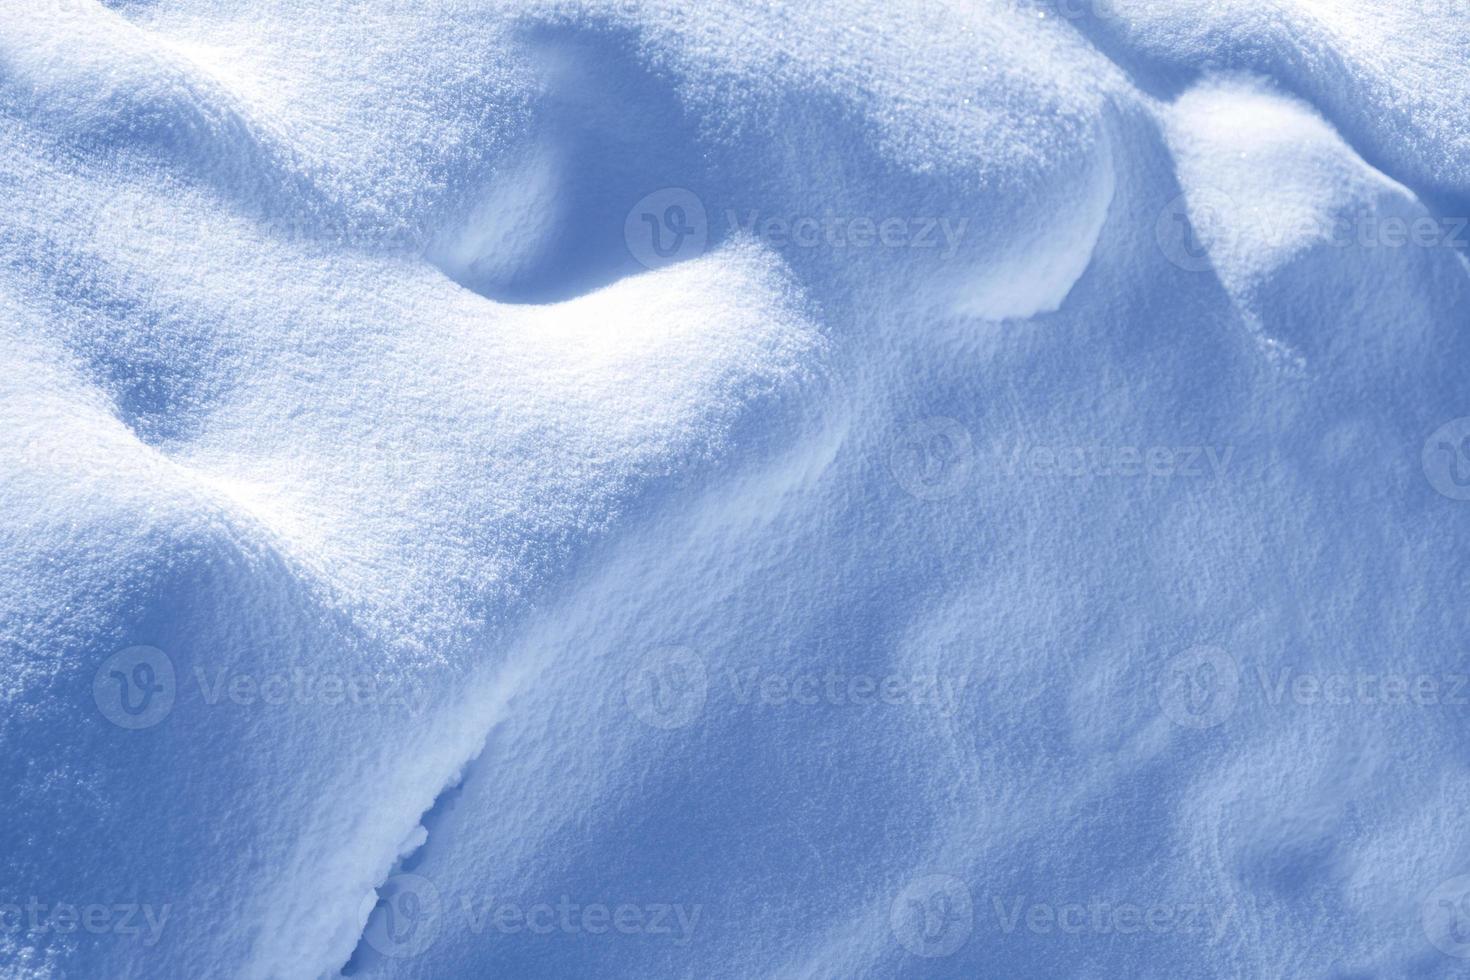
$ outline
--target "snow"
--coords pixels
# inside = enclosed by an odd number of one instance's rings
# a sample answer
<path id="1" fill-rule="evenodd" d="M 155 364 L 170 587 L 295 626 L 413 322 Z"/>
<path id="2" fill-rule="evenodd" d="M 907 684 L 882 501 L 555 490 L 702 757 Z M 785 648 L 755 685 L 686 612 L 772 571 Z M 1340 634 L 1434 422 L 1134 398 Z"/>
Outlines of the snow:
<path id="1" fill-rule="evenodd" d="M 1463 562 L 1470 441 L 1467 400 L 1470 10 L 1423 3 L 845 0 L 819 4 L 582 0 L 423 4 L 388 0 L 38 0 L 0 15 L 0 574 L 1 976 L 510 977 L 1449 976 L 1468 957 Z"/>
<path id="2" fill-rule="evenodd" d="M 1364 163 L 1329 125 L 1308 107 L 1263 88 L 1257 79 L 1208 79 L 1181 95 L 1166 117 L 1166 134 L 1178 165 L 1186 223 L 1161 221 L 1160 236 L 1182 268 L 1213 269 L 1245 318 L 1260 330 L 1263 346 L 1285 363 L 1304 368 L 1343 356 L 1348 345 L 1355 350 L 1403 344 L 1387 358 L 1398 364 L 1433 346 L 1435 325 L 1453 321 L 1453 309 L 1464 297 L 1465 254 L 1454 243 L 1469 240 L 1459 219 L 1438 217 L 1401 184 Z M 1410 298 L 1386 284 L 1408 280 L 1436 285 Z M 1192 232 L 1197 240 L 1189 250 L 1184 236 Z M 1360 311 L 1345 319 L 1342 310 Z"/>

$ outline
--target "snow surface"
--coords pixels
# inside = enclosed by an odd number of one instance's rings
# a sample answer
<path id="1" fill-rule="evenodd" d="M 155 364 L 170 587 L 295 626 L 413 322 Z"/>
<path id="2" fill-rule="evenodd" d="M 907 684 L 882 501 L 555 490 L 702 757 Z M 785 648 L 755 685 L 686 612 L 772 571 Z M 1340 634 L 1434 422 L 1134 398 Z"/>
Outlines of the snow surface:
<path id="1" fill-rule="evenodd" d="M 1447 977 L 1470 973 L 1470 793 L 1464 537 L 1470 529 L 1470 228 L 1470 9 L 1460 0 L 946 0 L 779 2 L 617 0 L 15 0 L 0 13 L 0 619 L 0 820 L 0 975 L 18 977 Z"/>

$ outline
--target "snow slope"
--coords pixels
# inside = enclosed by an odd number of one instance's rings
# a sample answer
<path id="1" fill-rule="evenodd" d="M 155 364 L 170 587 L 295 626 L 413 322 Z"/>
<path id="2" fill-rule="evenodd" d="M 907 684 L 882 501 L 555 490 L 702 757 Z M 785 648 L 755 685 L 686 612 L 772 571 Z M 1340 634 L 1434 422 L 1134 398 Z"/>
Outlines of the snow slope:
<path id="1" fill-rule="evenodd" d="M 1470 314 L 1466 91 L 1470 12 L 1452 4 L 1052 2 L 522 2 L 44 0 L 0 12 L 0 552 L 4 846 L 0 848 L 0 976 L 505 977 L 1450 976 L 1469 956 L 1464 579 L 1470 396 L 1462 376 Z M 61 907 L 97 910 L 68 928 Z"/>

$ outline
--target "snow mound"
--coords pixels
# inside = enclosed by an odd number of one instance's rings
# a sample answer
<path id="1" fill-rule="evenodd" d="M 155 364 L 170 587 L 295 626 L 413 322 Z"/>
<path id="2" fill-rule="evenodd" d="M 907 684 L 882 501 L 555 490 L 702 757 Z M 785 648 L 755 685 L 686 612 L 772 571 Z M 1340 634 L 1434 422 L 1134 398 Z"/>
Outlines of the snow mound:
<path id="1" fill-rule="evenodd" d="M 1438 976 L 1465 954 L 1461 673 L 1467 446 L 1466 74 L 1470 21 L 1447 4 L 1179 3 L 573 0 L 428 5 L 397 0 L 48 0 L 0 9 L 0 612 L 0 820 L 0 973 L 7 976 L 514 977 Z M 1390 700 L 1383 678 L 1403 676 L 1435 696 Z"/>
<path id="2" fill-rule="evenodd" d="M 1178 90 L 1209 71 L 1246 71 L 1268 76 L 1284 89 L 1314 104 L 1369 161 L 1405 184 L 1462 207 L 1470 189 L 1470 81 L 1463 69 L 1470 49 L 1466 28 L 1470 12 L 1460 0 L 1432 4 L 1412 0 L 1366 5 L 1337 3 L 1332 0 L 1281 0 L 1266 5 L 1238 0 L 1185 0 L 1167 7 L 1146 0 L 1106 0 L 1084 5 L 1087 14 L 1076 21 L 1156 91 Z"/>
<path id="3" fill-rule="evenodd" d="M 1178 205 L 1160 216 L 1160 238 L 1183 267 L 1212 268 L 1271 353 L 1296 367 L 1350 371 L 1347 362 L 1362 359 L 1373 365 L 1437 361 L 1436 352 L 1448 339 L 1455 308 L 1464 302 L 1470 264 L 1459 249 L 1468 237 L 1465 219 L 1439 219 L 1408 189 L 1364 163 L 1329 125 L 1310 108 L 1253 80 L 1209 80 L 1186 92 L 1170 108 L 1165 123 L 1184 193 Z"/>

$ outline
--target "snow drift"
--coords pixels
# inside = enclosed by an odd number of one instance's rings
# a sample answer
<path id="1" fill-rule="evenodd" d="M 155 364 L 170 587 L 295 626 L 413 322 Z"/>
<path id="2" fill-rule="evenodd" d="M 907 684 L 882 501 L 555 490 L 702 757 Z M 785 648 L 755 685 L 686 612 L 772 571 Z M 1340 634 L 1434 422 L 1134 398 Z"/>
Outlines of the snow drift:
<path id="1" fill-rule="evenodd" d="M 492 2 L 55 0 L 0 9 L 0 571 L 4 772 L 0 964 L 12 976 L 283 977 L 1443 976 L 1469 954 L 1463 679 L 1467 392 L 1467 11 L 1404 1 L 1356 12 L 1332 3 L 836 3 Z"/>

